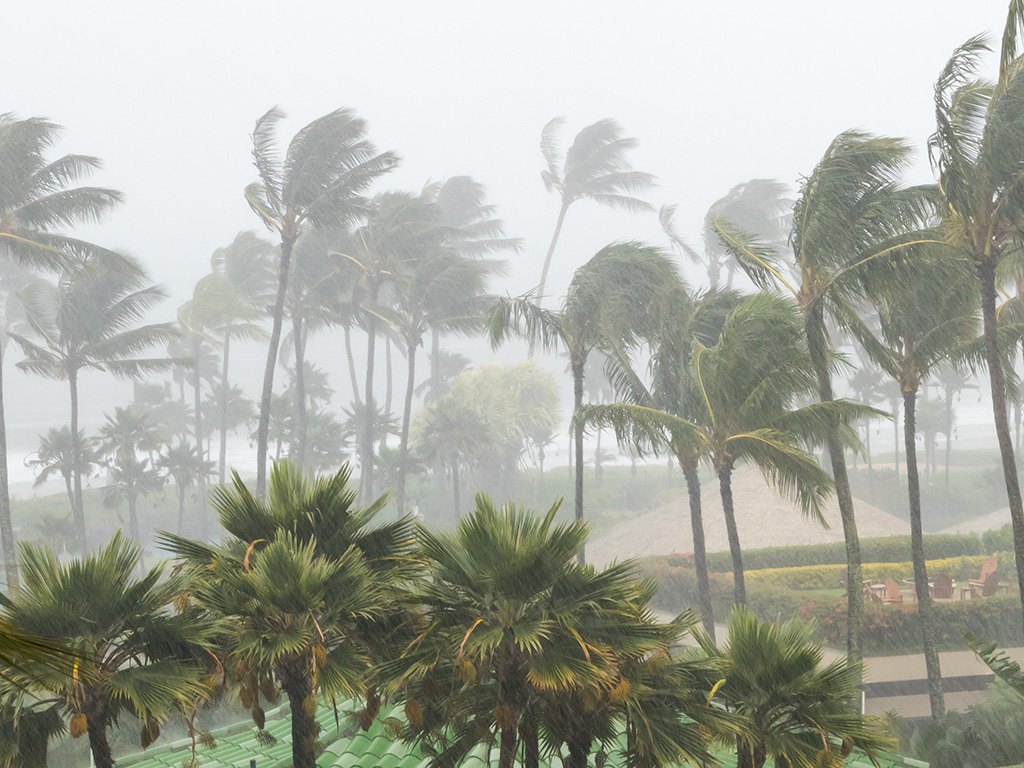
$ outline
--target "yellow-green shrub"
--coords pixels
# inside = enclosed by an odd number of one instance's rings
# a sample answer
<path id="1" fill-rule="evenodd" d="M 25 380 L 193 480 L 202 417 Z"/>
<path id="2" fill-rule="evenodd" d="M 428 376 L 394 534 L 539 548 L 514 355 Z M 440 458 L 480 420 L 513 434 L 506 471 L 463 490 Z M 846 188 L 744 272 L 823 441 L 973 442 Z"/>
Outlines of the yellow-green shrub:
<path id="1" fill-rule="evenodd" d="M 750 583 L 759 582 L 795 590 L 831 589 L 841 587 L 841 575 L 845 565 L 818 565 L 797 567 L 754 570 L 745 572 L 745 579 Z M 988 555 L 967 556 L 926 561 L 929 576 L 948 571 L 954 579 L 963 581 L 978 575 Z M 863 567 L 863 579 L 869 579 L 874 583 L 884 583 L 886 578 L 891 578 L 898 582 L 913 577 L 913 566 L 911 562 L 895 563 L 865 563 Z M 1004 578 L 1011 574 L 1003 574 Z"/>

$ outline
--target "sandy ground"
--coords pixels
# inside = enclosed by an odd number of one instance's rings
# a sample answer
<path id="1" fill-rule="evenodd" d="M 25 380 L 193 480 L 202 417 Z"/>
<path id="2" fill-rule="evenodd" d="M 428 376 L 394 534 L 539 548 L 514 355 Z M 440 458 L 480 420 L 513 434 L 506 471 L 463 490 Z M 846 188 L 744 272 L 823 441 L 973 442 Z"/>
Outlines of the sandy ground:
<path id="1" fill-rule="evenodd" d="M 739 536 L 743 547 L 749 549 L 772 546 L 797 545 L 843 541 L 843 536 L 837 503 L 833 497 L 827 503 L 824 516 L 831 527 L 825 528 L 803 516 L 799 509 L 769 486 L 755 468 L 743 467 L 735 472 L 732 484 Z M 599 566 L 616 559 L 693 551 L 687 494 L 682 490 L 676 497 L 659 508 L 639 515 L 587 545 L 587 560 Z M 702 507 L 707 548 L 709 552 L 727 551 L 728 544 L 718 484 L 706 482 L 702 490 Z M 909 534 L 909 524 L 861 500 L 856 500 L 855 505 L 860 537 Z"/>

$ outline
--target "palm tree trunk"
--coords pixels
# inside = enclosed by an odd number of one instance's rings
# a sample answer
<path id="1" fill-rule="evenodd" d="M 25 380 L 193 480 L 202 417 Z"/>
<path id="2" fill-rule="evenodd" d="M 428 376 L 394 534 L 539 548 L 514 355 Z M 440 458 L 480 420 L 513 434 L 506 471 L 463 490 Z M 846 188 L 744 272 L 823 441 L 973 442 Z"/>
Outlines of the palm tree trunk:
<path id="1" fill-rule="evenodd" d="M 516 727 L 502 728 L 500 734 L 499 761 L 498 768 L 514 768 L 515 762 L 515 758 L 518 746 L 518 735 Z"/>
<path id="2" fill-rule="evenodd" d="M 574 355 L 571 364 L 574 389 L 574 427 L 573 432 L 575 455 L 575 483 L 574 510 L 575 520 L 582 521 L 584 517 L 583 499 L 584 481 L 583 438 L 583 428 L 581 424 L 576 423 L 576 418 L 579 414 L 582 406 L 585 362 Z M 585 564 L 585 547 L 581 547 L 577 557 L 580 566 Z"/>
<path id="3" fill-rule="evenodd" d="M 263 498 L 266 492 L 267 460 L 269 433 L 270 407 L 273 388 L 274 375 L 282 329 L 285 299 L 287 291 L 289 270 L 295 235 L 290 233 L 282 233 L 281 247 L 278 271 L 278 285 L 274 308 L 273 320 L 262 387 L 257 435 L 257 496 Z"/>
<path id="4" fill-rule="evenodd" d="M 706 553 L 706 547 L 702 513 L 701 487 L 696 460 L 679 461 L 687 485 L 695 567 L 696 571 L 698 598 L 701 608 L 705 632 L 715 641 L 715 628 Z"/>
<path id="5" fill-rule="evenodd" d="M 305 384 L 304 353 L 305 340 L 301 313 L 293 311 L 293 334 L 295 357 L 295 379 L 296 415 L 298 430 L 297 462 L 300 468 L 304 466 L 308 428 L 307 417 Z"/>
<path id="6" fill-rule="evenodd" d="M 351 329 L 349 324 L 344 324 L 344 331 L 345 348 L 349 371 L 350 379 L 350 384 L 352 388 L 354 402 L 358 405 L 361 402 L 352 347 L 351 338 Z"/>
<path id="7" fill-rule="evenodd" d="M 537 288 L 537 305 L 541 307 L 544 297 L 544 292 L 548 273 L 568 208 L 568 203 L 563 202 L 560 208 L 554 232 L 545 259 L 539 284 Z M 531 357 L 532 355 L 533 342 L 531 342 Z"/>
<path id="8" fill-rule="evenodd" d="M 594 456 L 594 471 L 595 487 L 600 487 L 602 482 L 603 468 L 601 461 L 601 442 L 602 430 L 598 427 L 596 430 L 596 442 Z"/>
<path id="9" fill-rule="evenodd" d="M 6 584 L 6 593 L 12 594 L 18 591 L 19 585 L 17 548 L 13 530 L 10 501 L 7 450 L 5 415 L 3 396 L 3 374 L 4 348 L 0 345 L 0 535 L 2 539 Z"/>
<path id="10" fill-rule="evenodd" d="M 388 416 L 391 412 L 393 393 L 392 347 L 390 334 L 385 337 L 385 363 L 386 385 L 384 414 Z"/>
<path id="11" fill-rule="evenodd" d="M 292 737 L 292 768 L 316 768 L 315 753 L 316 740 L 319 730 L 315 715 L 308 714 L 306 708 L 306 700 L 312 697 L 312 689 L 309 679 L 298 669 L 299 663 L 288 664 L 288 668 L 281 677 L 281 682 L 289 701 L 291 713 Z"/>
<path id="12" fill-rule="evenodd" d="M 219 482 L 222 486 L 226 481 L 226 443 L 228 430 L 229 394 L 228 374 L 231 333 L 226 332 L 224 338 L 224 344 L 221 377 L 221 420 L 219 442 Z"/>
<path id="13" fill-rule="evenodd" d="M 1002 462 L 1012 526 L 1019 595 L 1024 603 L 1024 514 L 1013 446 L 1007 416 L 1006 391 L 1005 379 L 997 339 L 995 268 L 983 263 L 978 269 L 981 282 L 983 329 L 995 424 Z"/>
<path id="14" fill-rule="evenodd" d="M 373 393 L 374 362 L 375 354 L 375 320 L 371 315 L 367 321 L 367 357 L 365 387 L 366 421 L 362 438 L 361 457 L 360 496 L 364 502 L 368 502 L 373 496 L 373 466 L 374 462 L 373 431 L 374 398 Z M 374 286 L 370 289 L 369 300 L 371 304 L 376 304 L 378 289 Z"/>
<path id="15" fill-rule="evenodd" d="M 200 367 L 201 363 L 201 342 L 196 341 L 194 345 L 195 349 L 195 371 L 194 398 L 195 420 L 195 440 L 197 456 L 201 466 L 197 475 L 197 487 L 199 492 L 200 540 L 205 541 L 208 533 L 206 477 L 203 467 L 205 457 L 203 443 L 203 431 L 201 407 L 202 384 Z"/>
<path id="16" fill-rule="evenodd" d="M 848 579 L 847 600 L 847 620 L 848 624 L 847 651 L 852 660 L 858 661 L 863 657 L 862 642 L 863 593 L 860 586 L 863 582 L 860 543 L 854 511 L 853 499 L 848 478 L 842 444 L 839 438 L 838 425 L 832 424 L 827 437 L 827 446 L 843 529 L 847 558 L 847 575 Z M 824 320 L 820 306 L 816 306 L 805 318 L 805 328 L 808 340 L 808 348 L 818 381 L 820 402 L 826 403 L 833 400 L 824 328 Z"/>
<path id="17" fill-rule="evenodd" d="M 564 768 L 587 768 L 588 758 L 590 754 L 592 745 L 592 739 L 589 733 L 581 733 L 577 732 L 569 739 L 567 744 L 568 750 L 568 759 Z"/>
<path id="18" fill-rule="evenodd" d="M 71 403 L 72 469 L 74 489 L 74 497 L 73 512 L 80 555 L 85 556 L 87 548 L 81 473 L 80 469 L 81 455 L 78 426 L 78 403 L 77 370 L 69 370 L 68 375 Z"/>
<path id="19" fill-rule="evenodd" d="M 523 751 L 522 764 L 524 768 L 539 768 L 540 763 L 539 754 L 539 728 L 534 715 L 529 715 L 525 717 L 522 725 L 520 737 L 522 741 Z"/>
<path id="20" fill-rule="evenodd" d="M 87 733 L 91 752 L 95 768 L 113 768 L 114 762 L 108 739 L 105 708 L 100 700 L 101 695 L 87 689 L 82 711 L 86 715 L 87 725 Z"/>
<path id="21" fill-rule="evenodd" d="M 911 533 L 911 545 L 918 613 L 922 628 L 927 681 L 932 718 L 936 723 L 943 717 L 945 710 L 940 663 L 935 641 L 934 612 L 929 586 L 923 542 L 922 513 L 915 438 L 916 406 L 916 390 L 903 392 L 904 412 L 904 435 Z"/>
<path id="22" fill-rule="evenodd" d="M 430 385 L 429 390 L 432 401 L 436 402 L 441 396 L 442 377 L 440 343 L 440 332 L 435 328 L 431 328 L 430 378 Z M 433 473 L 436 488 L 440 491 L 443 485 L 444 471 L 443 463 L 438 457 L 434 462 Z"/>
<path id="23" fill-rule="evenodd" d="M 398 515 L 402 517 L 405 513 L 406 469 L 408 457 L 408 446 L 412 404 L 415 385 L 415 360 L 418 344 L 416 339 L 409 339 L 407 345 L 407 353 L 408 371 L 400 439 L 400 450 L 396 498 Z"/>
<path id="24" fill-rule="evenodd" d="M 184 483 L 177 480 L 175 482 L 179 505 L 178 510 L 178 524 L 177 533 L 180 535 L 183 529 L 183 521 L 185 509 L 185 504 L 186 488 Z"/>
<path id="25" fill-rule="evenodd" d="M 744 605 L 746 600 L 744 573 L 741 548 L 735 516 L 733 495 L 731 485 L 731 476 L 733 465 L 731 460 L 726 460 L 717 470 L 730 550 L 733 571 L 734 587 L 734 603 L 738 605 Z"/>

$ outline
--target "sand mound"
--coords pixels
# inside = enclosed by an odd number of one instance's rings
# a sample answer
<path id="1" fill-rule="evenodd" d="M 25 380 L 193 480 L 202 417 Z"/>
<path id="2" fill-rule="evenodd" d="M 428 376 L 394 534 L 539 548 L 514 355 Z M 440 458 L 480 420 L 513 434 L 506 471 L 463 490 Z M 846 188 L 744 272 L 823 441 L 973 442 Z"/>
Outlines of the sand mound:
<path id="1" fill-rule="evenodd" d="M 939 532 L 946 534 L 962 534 L 971 533 L 980 534 L 990 530 L 997 530 L 1011 522 L 1009 508 L 1005 508 L 965 521 L 959 522 Z"/>
<path id="2" fill-rule="evenodd" d="M 825 528 L 805 518 L 797 507 L 782 497 L 765 482 L 759 471 L 749 466 L 735 470 L 732 483 L 737 523 L 741 545 L 746 549 L 774 546 L 799 545 L 843 541 L 843 535 L 837 503 L 833 497 L 826 504 L 825 517 L 831 528 Z M 687 495 L 683 490 L 676 498 L 657 509 L 640 514 L 587 545 L 587 560 L 599 566 L 616 559 L 664 554 L 693 552 Z M 707 548 L 708 552 L 727 551 L 728 543 L 718 486 L 717 481 L 702 486 L 702 507 Z M 862 538 L 880 536 L 909 534 L 909 524 L 861 500 L 855 500 L 859 534 Z"/>

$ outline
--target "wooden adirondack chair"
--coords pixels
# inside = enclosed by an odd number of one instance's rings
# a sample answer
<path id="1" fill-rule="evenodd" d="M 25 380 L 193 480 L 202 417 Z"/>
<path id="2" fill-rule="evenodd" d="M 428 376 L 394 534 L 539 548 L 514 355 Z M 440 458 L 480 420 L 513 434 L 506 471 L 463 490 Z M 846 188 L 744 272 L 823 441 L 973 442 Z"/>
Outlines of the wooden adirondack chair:
<path id="1" fill-rule="evenodd" d="M 993 556 L 986 560 L 983 565 L 979 576 L 975 579 L 968 578 L 968 586 L 973 589 L 974 588 L 982 589 L 990 575 L 997 571 L 998 565 L 996 558 Z"/>
<path id="2" fill-rule="evenodd" d="M 886 592 L 882 597 L 882 603 L 888 605 L 899 604 L 903 604 L 903 596 L 900 590 L 899 584 L 891 578 L 887 578 L 885 582 L 886 588 Z"/>
<path id="3" fill-rule="evenodd" d="M 935 576 L 931 593 L 933 599 L 952 599 L 954 592 L 953 581 L 950 573 L 940 573 Z"/>

